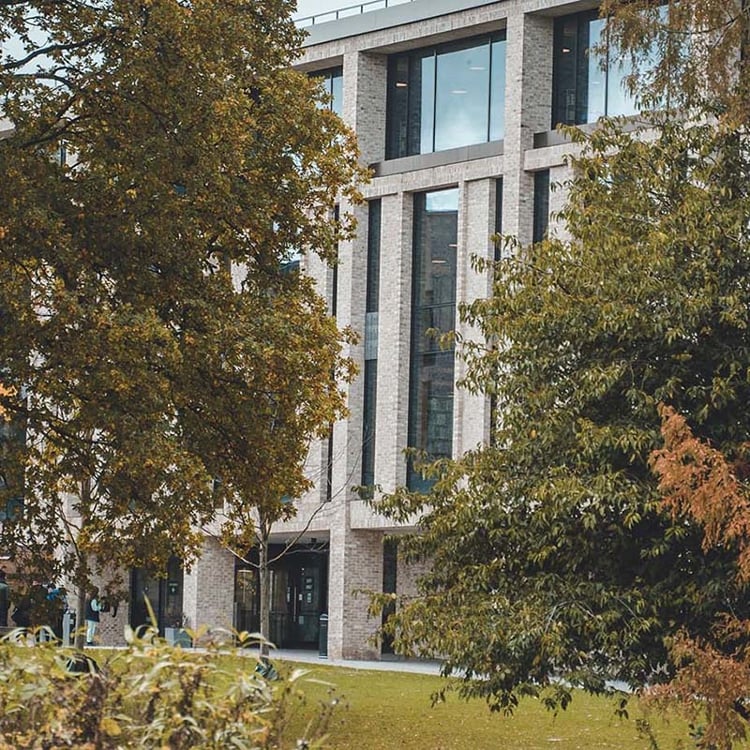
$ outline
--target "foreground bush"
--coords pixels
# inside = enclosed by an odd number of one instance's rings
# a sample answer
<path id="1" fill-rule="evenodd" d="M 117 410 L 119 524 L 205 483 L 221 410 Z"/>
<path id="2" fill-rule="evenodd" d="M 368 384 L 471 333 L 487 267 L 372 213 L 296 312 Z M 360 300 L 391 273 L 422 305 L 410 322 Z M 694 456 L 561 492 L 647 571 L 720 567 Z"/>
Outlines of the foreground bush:
<path id="1" fill-rule="evenodd" d="M 112 652 L 98 664 L 79 653 L 49 644 L 29 645 L 7 639 L 0 642 L 0 749 L 7 750 L 78 748 L 89 750 L 144 748 L 179 750 L 191 748 L 253 750 L 322 747 L 322 735 L 328 720 L 331 706 L 322 707 L 305 731 L 305 737 L 286 737 L 289 719 L 304 701 L 298 686 L 304 672 L 296 672 L 286 679 L 269 682 L 256 672 L 257 661 L 251 657 L 221 658 L 239 652 L 229 647 L 211 646 L 199 652 L 171 647 L 153 637 L 142 639 L 128 633 L 129 646 L 125 651 Z"/>

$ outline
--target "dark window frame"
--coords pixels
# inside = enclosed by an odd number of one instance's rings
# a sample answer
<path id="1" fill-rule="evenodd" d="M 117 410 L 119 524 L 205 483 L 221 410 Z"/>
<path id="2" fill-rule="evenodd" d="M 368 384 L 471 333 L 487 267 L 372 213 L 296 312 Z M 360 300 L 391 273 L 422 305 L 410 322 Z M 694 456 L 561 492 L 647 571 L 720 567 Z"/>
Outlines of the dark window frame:
<path id="1" fill-rule="evenodd" d="M 339 99 L 336 95 L 336 81 L 341 81 L 341 93 L 343 94 L 343 66 L 336 66 L 310 73 L 310 78 L 321 79 L 324 83 L 324 88 L 331 98 L 328 103 L 327 108 L 341 116 L 343 101 L 343 96 Z"/>
<path id="2" fill-rule="evenodd" d="M 491 142 L 494 105 L 502 109 L 505 103 L 505 90 L 499 100 L 492 87 L 495 58 L 494 43 L 507 41 L 506 29 L 494 32 L 453 41 L 438 45 L 428 46 L 389 56 L 388 61 L 386 116 L 386 160 L 448 150 L 453 146 L 436 150 L 438 62 L 440 56 L 487 45 L 488 51 L 487 92 L 487 116 L 485 138 L 481 143 Z M 421 77 L 417 68 L 423 59 L 433 59 L 432 69 L 431 139 L 430 148 L 422 148 L 421 97 Z"/>
<path id="3" fill-rule="evenodd" d="M 440 329 L 445 332 L 455 329 L 458 270 L 457 244 L 460 200 L 457 187 L 413 193 L 412 289 L 408 438 L 409 448 L 427 452 L 431 458 L 451 457 L 453 448 L 453 419 L 455 412 L 454 394 L 455 388 L 455 346 L 442 350 L 432 336 L 427 336 L 424 321 L 425 312 L 446 311 L 451 325 Z M 435 263 L 435 256 L 426 257 L 422 250 L 432 249 L 437 235 L 438 248 L 442 239 L 435 233 L 440 231 L 428 226 L 427 196 L 453 190 L 457 191 L 456 208 L 435 211 L 436 218 L 440 213 L 452 214 L 452 236 L 448 246 L 456 248 L 454 262 L 449 266 L 452 272 L 447 297 L 431 302 L 426 299 L 435 289 L 422 289 L 423 275 L 427 270 L 426 262 Z M 450 402 L 450 418 L 442 427 L 449 437 L 442 439 L 447 445 L 442 451 L 428 452 L 432 430 L 439 429 L 439 417 L 430 411 L 430 403 Z M 407 465 L 407 485 L 411 490 L 426 491 L 432 485 L 415 468 L 413 459 L 409 458 Z M 427 367 L 434 368 L 433 376 L 422 384 L 422 377 Z M 447 383 L 440 377 L 446 375 L 450 376 L 449 394 L 439 392 Z M 441 438 L 437 436 L 435 444 L 440 442 Z"/>

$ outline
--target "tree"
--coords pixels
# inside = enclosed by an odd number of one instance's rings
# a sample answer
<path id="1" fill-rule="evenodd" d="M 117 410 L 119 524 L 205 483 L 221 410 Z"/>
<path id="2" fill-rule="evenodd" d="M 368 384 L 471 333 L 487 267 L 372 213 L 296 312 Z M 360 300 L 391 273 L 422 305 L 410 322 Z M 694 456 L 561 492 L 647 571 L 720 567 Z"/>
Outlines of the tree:
<path id="1" fill-rule="evenodd" d="M 651 464 L 666 504 L 675 518 L 692 518 L 704 529 L 703 546 L 706 551 L 714 547 L 729 547 L 737 556 L 737 578 L 745 584 L 750 576 L 750 501 L 747 483 L 748 469 L 747 442 L 734 447 L 732 453 L 726 454 L 696 438 L 685 419 L 671 408 L 662 406 L 660 410 L 664 445 L 651 454 Z M 710 639 L 698 638 L 685 631 L 680 631 L 669 644 L 671 656 L 678 669 L 673 680 L 650 691 L 649 700 L 658 706 L 677 707 L 693 721 L 704 747 L 731 750 L 734 742 L 746 739 L 750 723 L 750 709 L 747 704 L 750 657 L 748 650 L 749 620 L 729 611 L 720 613 L 713 626 Z"/>
<path id="2" fill-rule="evenodd" d="M 158 570 L 170 554 L 180 554 L 188 564 L 200 545 L 199 526 L 215 513 L 210 480 L 216 475 L 197 449 L 187 413 L 196 405 L 226 408 L 227 404 L 209 393 L 226 367 L 225 353 L 241 349 L 260 327 L 241 328 L 269 297 L 283 290 L 288 307 L 311 305 L 311 289 L 281 278 L 280 267 L 293 251 L 315 252 L 331 260 L 337 241 L 353 229 L 347 214 L 335 223 L 330 212 L 337 195 L 357 199 L 353 181 L 360 175 L 352 136 L 326 108 L 318 85 L 290 67 L 302 38 L 290 19 L 291 3 L 284 1 L 150 0 L 141 4 L 122 0 L 66 4 L 16 0 L 0 4 L 0 87 L 4 93 L 2 107 L 15 131 L 0 143 L 0 171 L 7 197 L 0 207 L 0 345 L 3 383 L 12 393 L 1 396 L 3 408 L 26 429 L 27 439 L 16 446 L 16 466 L 22 465 L 24 510 L 2 526 L 6 541 L 35 553 L 40 563 L 71 575 L 82 592 L 89 582 L 92 564 L 144 565 Z M 255 345 L 263 356 L 290 345 L 289 337 L 266 325 Z M 257 425 L 266 425 L 267 404 L 261 399 L 246 407 L 257 409 Z M 208 336 L 220 330 L 227 347 L 212 346 Z M 338 341 L 338 333 L 329 325 L 325 334 Z"/>
<path id="3" fill-rule="evenodd" d="M 512 709 L 520 695 L 544 693 L 551 705 L 567 704 L 570 685 L 605 692 L 612 679 L 638 686 L 666 681 L 676 673 L 666 645 L 679 632 L 719 647 L 712 628 L 723 612 L 747 619 L 747 582 L 737 576 L 738 546 L 703 547 L 701 527 L 684 514 L 674 517 L 664 507 L 647 458 L 660 441 L 657 404 L 666 403 L 688 418 L 697 436 L 730 455 L 746 440 L 749 354 L 748 155 L 741 139 L 706 122 L 687 126 L 664 118 L 648 138 L 635 138 L 616 123 L 603 123 L 592 134 L 570 133 L 583 147 L 568 186 L 568 203 L 561 215 L 570 237 L 512 249 L 495 265 L 493 295 L 464 307 L 461 315 L 483 333 L 486 345 L 461 342 L 470 369 L 464 386 L 494 396 L 498 406 L 491 444 L 425 468 L 436 484 L 427 496 L 400 490 L 383 501 L 381 509 L 399 521 L 418 515 L 420 532 L 405 543 L 405 554 L 431 559 L 430 571 L 420 580 L 420 599 L 403 601 L 388 624 L 398 650 L 445 657 L 445 673 L 463 673 L 461 693 L 485 696 L 494 708 Z"/>
<path id="4" fill-rule="evenodd" d="M 632 91 L 637 92 L 645 105 L 671 108 L 684 114 L 709 108 L 729 128 L 745 126 L 750 118 L 750 7 L 745 0 L 712 0 L 708 2 L 687 1 L 660 5 L 643 0 L 628 2 L 621 0 L 604 0 L 600 6 L 600 15 L 607 18 L 607 45 L 611 50 L 623 52 L 632 65 L 633 74 L 628 81 Z"/>
<path id="5" fill-rule="evenodd" d="M 258 551 L 261 646 L 265 654 L 270 636 L 270 572 L 269 541 L 273 525 L 296 515 L 294 499 L 302 496 L 313 483 L 304 470 L 311 439 L 326 437 L 332 422 L 346 414 L 343 385 L 354 377 L 353 363 L 341 355 L 342 342 L 353 335 L 348 331 L 340 332 L 309 277 L 296 273 L 279 273 L 274 283 L 266 277 L 261 285 L 247 279 L 241 291 L 233 295 L 235 314 L 230 321 L 216 321 L 207 309 L 204 336 L 191 350 L 192 366 L 186 369 L 188 376 L 210 384 L 207 388 L 184 387 L 190 398 L 181 405 L 181 413 L 192 447 L 219 480 L 216 496 L 221 505 L 218 541 L 246 564 L 254 564 L 246 556 L 251 547 Z M 209 368 L 206 363 L 220 361 L 223 366 Z"/>

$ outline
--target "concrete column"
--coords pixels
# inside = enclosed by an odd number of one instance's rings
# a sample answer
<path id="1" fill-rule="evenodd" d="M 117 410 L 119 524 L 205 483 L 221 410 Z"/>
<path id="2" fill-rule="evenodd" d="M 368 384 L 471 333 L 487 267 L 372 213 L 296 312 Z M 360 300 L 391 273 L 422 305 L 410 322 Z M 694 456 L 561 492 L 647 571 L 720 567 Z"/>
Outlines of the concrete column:
<path id="1" fill-rule="evenodd" d="M 360 373 L 348 389 L 349 416 L 334 425 L 330 535 L 328 625 L 328 651 L 331 658 L 375 658 L 380 651 L 368 641 L 379 624 L 367 618 L 367 596 L 355 594 L 359 589 L 382 590 L 382 532 L 353 531 L 350 527 L 349 503 L 352 498 L 351 487 L 360 483 L 363 430 L 363 389 L 368 213 L 367 207 L 342 206 L 341 210 L 353 213 L 358 223 L 357 238 L 340 244 L 337 274 L 337 320 L 340 326 L 349 326 L 359 333 L 360 340 L 345 351 L 358 365 Z M 343 119 L 358 132 L 362 163 L 367 164 L 382 159 L 384 155 L 386 63 L 383 56 L 352 52 L 344 55 L 344 92 Z M 381 290 L 384 281 L 381 261 Z"/>
<path id="2" fill-rule="evenodd" d="M 377 54 L 354 51 L 344 55 L 343 66 L 343 100 L 342 119 L 356 131 L 363 164 L 369 164 L 383 160 L 385 156 L 386 101 L 387 77 L 387 56 Z"/>
<path id="3" fill-rule="evenodd" d="M 337 518 L 331 529 L 330 583 L 329 600 L 329 656 L 333 659 L 376 659 L 380 657 L 379 646 L 371 641 L 380 623 L 378 619 L 368 618 L 367 611 L 369 599 L 363 591 L 381 591 L 383 571 L 383 533 L 378 531 L 352 530 L 348 528 L 348 514 Z"/>
<path id="4" fill-rule="evenodd" d="M 491 272 L 478 273 L 472 268 L 473 256 L 491 260 L 494 256 L 494 245 L 490 239 L 494 232 L 495 212 L 496 180 L 489 179 L 463 183 L 461 192 L 459 216 L 457 286 L 457 303 L 469 303 L 479 298 L 487 298 L 491 292 Z M 466 389 L 457 387 L 454 396 L 454 436 L 453 453 L 456 458 L 489 438 L 489 399 L 483 394 L 472 394 Z M 456 321 L 456 330 L 465 341 L 482 341 L 483 337 L 479 331 L 462 322 L 457 312 Z M 456 357 L 455 374 L 457 383 L 466 376 L 467 368 L 459 345 Z"/>
<path id="5" fill-rule="evenodd" d="M 188 621 L 188 627 L 196 629 L 204 626 L 210 628 L 232 628 L 234 620 L 234 556 L 221 547 L 215 539 L 206 537 L 202 554 L 190 570 L 184 572 L 183 597 L 183 611 Z"/>
<path id="6" fill-rule="evenodd" d="M 551 126 L 553 27 L 553 19 L 535 15 L 516 13 L 508 17 L 507 38 L 506 98 L 506 127 L 504 149 L 504 189 L 503 230 L 505 234 L 514 235 L 524 244 L 531 242 L 533 230 L 533 174 L 524 170 L 525 151 L 533 147 L 534 132 L 548 131 Z"/>
<path id="7" fill-rule="evenodd" d="M 382 204 L 381 265 L 379 315 L 378 364 L 375 479 L 387 492 L 406 482 L 406 464 L 403 452 L 407 445 L 408 430 L 409 381 L 411 306 L 413 199 L 411 194 L 400 193 L 383 197 Z"/>

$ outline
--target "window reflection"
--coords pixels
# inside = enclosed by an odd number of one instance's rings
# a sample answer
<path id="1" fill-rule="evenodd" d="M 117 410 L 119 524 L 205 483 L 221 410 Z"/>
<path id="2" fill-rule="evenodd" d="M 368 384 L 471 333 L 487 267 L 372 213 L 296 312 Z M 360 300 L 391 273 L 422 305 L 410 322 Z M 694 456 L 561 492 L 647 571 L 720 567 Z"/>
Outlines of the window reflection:
<path id="1" fill-rule="evenodd" d="M 389 61 L 387 144 L 387 159 L 431 152 L 502 139 L 504 134 L 505 44 L 504 33 L 394 56 Z"/>
<path id="2" fill-rule="evenodd" d="M 629 57 L 612 48 L 603 55 L 596 48 L 605 45 L 606 21 L 598 17 L 596 10 L 556 19 L 554 49 L 553 126 L 563 123 L 570 124 L 592 123 L 601 117 L 628 116 L 638 113 L 638 99 L 627 90 L 626 79 L 634 72 L 632 62 Z M 656 64 L 656 49 L 651 53 L 652 65 Z M 666 17 L 667 7 L 660 9 L 661 17 Z"/>
<path id="3" fill-rule="evenodd" d="M 331 98 L 327 107 L 340 116 L 342 115 L 343 95 L 343 71 L 342 67 L 337 67 L 326 70 L 316 72 L 311 76 L 321 79 L 324 90 L 328 93 Z"/>
<path id="4" fill-rule="evenodd" d="M 419 153 L 433 152 L 433 147 L 435 124 L 435 73 L 436 61 L 433 54 L 421 59 L 421 93 L 419 105 L 420 125 Z"/>
<path id="5" fill-rule="evenodd" d="M 489 141 L 500 140 L 504 138 L 505 107 L 504 102 L 504 97 L 506 78 L 505 60 L 506 48 L 505 40 L 493 40 L 490 49 L 491 54 L 490 63 L 490 132 Z"/>
<path id="6" fill-rule="evenodd" d="M 365 308 L 364 373 L 362 460 L 361 485 L 369 487 L 375 484 L 375 438 L 377 399 L 377 365 L 380 274 L 381 199 L 375 199 L 368 203 L 368 223 Z"/>
<path id="7" fill-rule="evenodd" d="M 454 349 L 442 350 L 430 329 L 446 332 L 453 330 L 455 325 L 458 189 L 415 194 L 414 208 L 413 286 L 409 424 L 409 446 L 425 452 L 432 457 L 450 457 L 452 453 L 454 373 Z M 409 462 L 407 482 L 411 489 L 426 489 L 427 483 Z"/>
<path id="8" fill-rule="evenodd" d="M 489 103 L 489 67 L 490 63 L 489 44 L 483 46 L 443 53 L 437 59 L 434 141 L 434 150 L 438 151 L 459 146 L 488 141 Z"/>
<path id="9" fill-rule="evenodd" d="M 608 73 L 602 66 L 602 58 L 591 51 L 603 41 L 602 34 L 604 23 L 603 19 L 597 19 L 589 22 L 586 45 L 588 89 L 587 91 L 588 103 L 587 122 L 593 122 L 607 114 L 607 101 Z M 621 114 L 629 114 L 627 108 L 621 107 L 626 110 Z M 614 88 L 614 78 L 610 83 Z"/>

